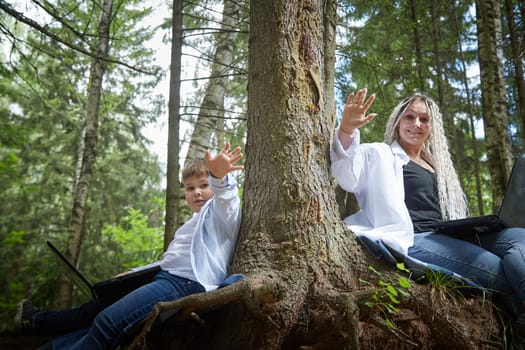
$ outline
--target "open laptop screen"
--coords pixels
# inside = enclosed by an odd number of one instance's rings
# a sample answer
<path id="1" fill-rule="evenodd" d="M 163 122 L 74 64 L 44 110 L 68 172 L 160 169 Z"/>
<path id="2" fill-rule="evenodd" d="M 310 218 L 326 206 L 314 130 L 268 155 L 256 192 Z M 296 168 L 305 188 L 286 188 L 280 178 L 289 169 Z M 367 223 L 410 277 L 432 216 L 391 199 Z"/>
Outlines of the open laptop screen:
<path id="1" fill-rule="evenodd" d="M 46 243 L 53 253 L 52 255 L 54 256 L 62 270 L 71 280 L 75 286 L 79 289 L 81 293 L 89 298 L 96 298 L 91 284 L 65 257 L 51 242 L 47 241 Z"/>
<path id="2" fill-rule="evenodd" d="M 500 218 L 510 227 L 520 227 L 525 228 L 525 158 L 518 158 L 515 162 L 505 195 L 499 213 Z"/>

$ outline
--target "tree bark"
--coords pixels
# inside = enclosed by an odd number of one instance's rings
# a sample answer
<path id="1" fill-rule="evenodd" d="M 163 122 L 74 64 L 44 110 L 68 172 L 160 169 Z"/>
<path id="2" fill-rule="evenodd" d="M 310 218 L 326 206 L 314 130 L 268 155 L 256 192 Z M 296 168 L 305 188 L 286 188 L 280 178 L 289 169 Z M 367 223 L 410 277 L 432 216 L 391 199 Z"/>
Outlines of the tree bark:
<path id="1" fill-rule="evenodd" d="M 344 230 L 338 215 L 333 182 L 329 166 L 329 148 L 334 125 L 333 90 L 333 65 L 336 16 L 334 1 L 279 1 L 251 1 L 250 33 L 248 125 L 246 172 L 243 202 L 243 221 L 238 249 L 233 269 L 253 275 L 269 276 L 280 285 L 283 300 L 247 316 L 246 320 L 235 325 L 233 332 L 239 334 L 246 348 L 280 349 L 292 345 L 314 345 L 327 340 L 327 322 L 330 318 L 339 326 L 331 329 L 334 348 L 343 345 L 353 347 L 357 346 L 357 306 L 347 294 L 338 294 L 336 289 L 347 290 L 355 288 L 355 277 L 351 270 L 359 258 L 349 254 L 356 243 Z"/>
<path id="2" fill-rule="evenodd" d="M 500 4 L 498 0 L 476 0 L 476 6 L 478 37 L 478 49 L 481 79 L 482 109 L 488 158 L 488 163 L 492 181 L 493 197 L 492 207 L 495 213 L 500 204 L 511 168 L 511 144 L 507 128 L 509 124 L 506 103 L 502 61 L 502 40 Z"/>
<path id="3" fill-rule="evenodd" d="M 80 168 L 77 174 L 73 195 L 73 202 L 70 221 L 68 229 L 69 235 L 69 241 L 66 256 L 74 265 L 78 264 L 81 246 L 85 230 L 84 226 L 87 213 L 86 205 L 97 155 L 98 132 L 100 99 L 102 90 L 102 84 L 107 65 L 106 59 L 109 49 L 109 36 L 112 17 L 112 0 L 104 0 L 101 9 L 101 15 L 98 28 L 98 35 L 96 49 L 96 56 L 92 63 L 88 88 L 88 95 L 83 128 L 79 154 L 81 154 L 81 160 L 78 164 Z M 71 281 L 66 278 L 61 279 L 59 294 L 59 306 L 66 308 L 72 305 L 72 294 L 73 286 Z"/>
<path id="4" fill-rule="evenodd" d="M 182 15 L 183 0 L 173 1 L 172 26 L 172 45 L 171 54 L 170 77 L 169 99 L 168 106 L 168 129 L 167 172 L 166 207 L 166 213 L 164 239 L 164 251 L 173 239 L 176 229 L 182 225 L 179 225 L 179 219 L 182 206 L 181 203 L 184 196 L 181 192 L 181 184 L 179 178 L 179 164 L 180 142 L 179 130 L 180 128 L 180 79 L 181 67 L 182 45 Z"/>

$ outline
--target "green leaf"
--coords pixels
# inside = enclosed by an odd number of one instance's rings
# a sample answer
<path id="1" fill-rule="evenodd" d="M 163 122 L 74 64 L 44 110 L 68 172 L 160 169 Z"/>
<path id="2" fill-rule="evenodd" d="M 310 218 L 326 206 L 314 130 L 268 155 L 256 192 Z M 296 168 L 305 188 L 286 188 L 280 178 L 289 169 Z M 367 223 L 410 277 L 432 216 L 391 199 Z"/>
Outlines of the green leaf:
<path id="1" fill-rule="evenodd" d="M 400 262 L 396 264 L 396 268 L 399 270 L 409 273 L 410 273 L 410 270 L 406 268 L 405 264 L 402 262 Z"/>
<path id="2" fill-rule="evenodd" d="M 393 286 L 389 284 L 386 288 L 389 294 L 392 295 L 396 296 L 398 295 L 398 291 Z"/>
<path id="3" fill-rule="evenodd" d="M 18 231 L 13 231 L 6 237 L 2 240 L 3 245 L 6 246 L 11 246 L 11 247 L 18 244 L 23 244 L 24 242 L 24 236 L 26 235 L 26 231 L 22 230 Z"/>
<path id="4" fill-rule="evenodd" d="M 395 304 L 400 304 L 400 303 L 399 299 L 394 296 L 395 295 L 389 294 L 388 295 L 388 296 L 391 302 L 393 302 Z"/>
<path id="5" fill-rule="evenodd" d="M 388 318 L 387 317 L 385 321 L 387 325 L 387 326 L 392 329 L 397 329 L 397 326 Z"/>
<path id="6" fill-rule="evenodd" d="M 386 308 L 389 313 L 394 314 L 399 313 L 399 309 L 393 305 L 391 304 L 385 304 Z"/>
<path id="7" fill-rule="evenodd" d="M 402 276 L 400 276 L 399 279 L 399 285 L 404 288 L 407 289 L 411 287 L 411 285 L 410 281 L 406 278 Z"/>
<path id="8" fill-rule="evenodd" d="M 375 273 L 376 274 L 380 276 L 382 274 L 376 270 L 373 266 L 368 266 L 368 269 Z"/>

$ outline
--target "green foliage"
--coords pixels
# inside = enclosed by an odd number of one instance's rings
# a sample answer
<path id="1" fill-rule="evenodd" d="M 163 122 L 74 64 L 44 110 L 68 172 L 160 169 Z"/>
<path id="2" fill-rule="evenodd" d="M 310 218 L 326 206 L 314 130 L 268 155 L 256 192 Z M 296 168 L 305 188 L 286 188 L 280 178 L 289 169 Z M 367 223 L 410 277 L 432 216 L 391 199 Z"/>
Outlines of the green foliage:
<path id="1" fill-rule="evenodd" d="M 7 248 L 12 247 L 13 247 L 18 244 L 23 244 L 24 242 L 24 237 L 26 233 L 25 231 L 21 230 L 19 231 L 13 231 L 2 240 L 2 245 Z"/>
<path id="2" fill-rule="evenodd" d="M 407 299 L 410 295 L 408 291 L 411 286 L 410 281 L 405 277 L 400 275 L 398 278 L 397 285 L 395 285 L 391 282 L 382 280 L 382 274 L 370 265 L 368 269 L 380 277 L 376 289 L 372 295 L 371 300 L 365 302 L 366 306 L 375 311 L 380 312 L 384 316 L 386 324 L 393 329 L 397 328 L 393 321 L 390 319 L 390 315 L 399 313 L 398 307 L 401 303 L 403 298 Z M 403 263 L 398 263 L 396 266 L 400 271 L 409 272 L 406 268 Z"/>
<path id="3" fill-rule="evenodd" d="M 3 259 L 0 263 L 0 305 L 4 306 L 0 312 L 0 322 L 9 323 L 19 298 L 30 298 L 41 307 L 53 307 L 57 291 L 57 283 L 62 273 L 46 247 L 45 240 L 51 240 L 64 252 L 68 238 L 67 230 L 71 208 L 71 199 L 86 101 L 91 58 L 47 38 L 20 24 L 15 26 L 2 15 L 0 21 L 4 30 L 0 42 L 10 53 L 5 58 L 0 52 L 0 184 L 0 243 L 0 253 Z M 110 277 L 123 269 L 122 262 L 151 261 L 159 257 L 158 251 L 140 252 L 121 250 L 120 245 L 101 234 L 105 227 L 118 226 L 130 208 L 147 215 L 147 229 L 162 227 L 163 209 L 156 198 L 163 194 L 160 184 L 161 173 L 157 157 L 148 150 L 148 142 L 141 133 L 144 125 L 155 120 L 162 111 L 164 101 L 152 92 L 161 77 L 160 68 L 153 65 L 154 52 L 143 45 L 153 34 L 152 28 L 145 28 L 139 21 L 152 10 L 140 0 L 114 3 L 114 21 L 111 28 L 111 56 L 135 69 L 113 63 L 109 64 L 102 92 L 96 166 L 88 197 L 88 210 L 79 268 L 92 281 Z M 94 45 L 99 6 L 95 3 L 82 3 L 66 0 L 41 4 L 61 21 L 50 21 L 47 29 L 74 45 L 90 50 Z M 133 234 L 139 234 L 138 222 L 132 221 L 136 229 Z M 10 31 L 15 36 L 4 41 Z M 113 254 L 114 246 L 119 249 L 120 254 Z M 148 244 L 154 245 L 152 237 Z"/>
<path id="4" fill-rule="evenodd" d="M 461 280 L 443 272 L 426 269 L 424 274 L 421 278 L 429 282 L 430 285 L 448 295 L 452 298 L 461 299 L 465 298 L 465 293 L 473 289 L 461 281 Z"/>
<path id="5" fill-rule="evenodd" d="M 115 261 L 126 261 L 122 266 L 129 268 L 148 264 L 158 259 L 162 253 L 164 232 L 162 227 L 149 227 L 148 218 L 143 213 L 136 209 L 130 208 L 127 216 L 123 217 L 119 226 L 113 225 L 106 226 L 102 232 L 108 239 L 117 243 L 120 248 L 115 253 Z M 162 202 L 157 199 L 158 204 Z"/>

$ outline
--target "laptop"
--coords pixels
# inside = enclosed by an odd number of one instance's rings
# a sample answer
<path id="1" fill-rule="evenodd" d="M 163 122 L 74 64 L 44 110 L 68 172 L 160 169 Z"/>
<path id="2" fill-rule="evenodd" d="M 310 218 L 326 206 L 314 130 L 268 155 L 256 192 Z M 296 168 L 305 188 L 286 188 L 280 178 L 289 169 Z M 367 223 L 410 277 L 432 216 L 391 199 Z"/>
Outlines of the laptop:
<path id="1" fill-rule="evenodd" d="M 496 232 L 508 227 L 520 227 L 525 228 L 525 158 L 520 157 L 515 160 L 503 199 L 497 214 L 481 216 L 441 222 L 434 225 L 434 231 L 455 236 L 467 236 L 492 232 Z"/>
<path id="2" fill-rule="evenodd" d="M 94 284 L 90 283 L 86 277 L 76 269 L 74 265 L 68 260 L 65 257 L 51 242 L 47 241 L 47 244 L 61 265 L 66 267 L 66 272 L 75 284 L 84 294 L 89 295 L 95 300 L 99 300 L 105 305 L 109 305 L 120 299 L 125 295 L 143 285 L 152 281 L 157 274 L 161 270 L 159 266 L 155 266 L 144 270 L 133 272 L 123 276 L 111 278 Z"/>

